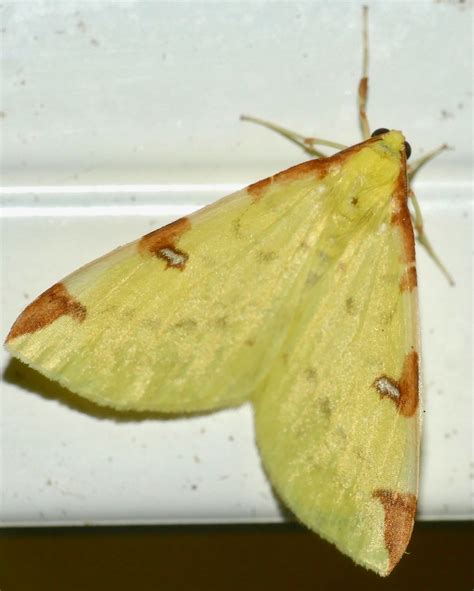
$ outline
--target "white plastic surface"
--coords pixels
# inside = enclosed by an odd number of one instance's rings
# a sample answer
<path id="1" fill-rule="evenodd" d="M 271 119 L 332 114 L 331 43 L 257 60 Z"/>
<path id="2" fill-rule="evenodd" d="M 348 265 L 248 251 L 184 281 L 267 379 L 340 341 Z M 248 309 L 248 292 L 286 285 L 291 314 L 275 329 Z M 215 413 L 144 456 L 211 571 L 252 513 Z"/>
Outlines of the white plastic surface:
<path id="1" fill-rule="evenodd" d="M 263 116 L 299 131 L 351 144 L 359 140 L 354 99 L 361 63 L 360 2 L 201 2 L 35 2 L 2 3 L 1 129 L 2 195 L 2 338 L 26 304 L 61 277 L 90 260 L 239 187 L 306 159 L 295 147 L 267 131 L 239 121 L 241 112 Z M 429 236 L 457 282 L 452 289 L 420 248 L 418 262 L 423 337 L 424 425 L 419 518 L 444 519 L 472 516 L 472 160 L 472 11 L 466 2 L 371 2 L 370 6 L 371 80 L 369 115 L 372 127 L 402 128 L 412 145 L 415 156 L 444 142 L 455 147 L 422 170 L 416 185 Z M 0 518 L 3 524 L 142 523 L 276 521 L 284 518 L 263 472 L 253 440 L 252 412 L 250 406 L 195 418 L 172 420 L 124 415 L 97 408 L 58 388 L 2 353 Z"/>

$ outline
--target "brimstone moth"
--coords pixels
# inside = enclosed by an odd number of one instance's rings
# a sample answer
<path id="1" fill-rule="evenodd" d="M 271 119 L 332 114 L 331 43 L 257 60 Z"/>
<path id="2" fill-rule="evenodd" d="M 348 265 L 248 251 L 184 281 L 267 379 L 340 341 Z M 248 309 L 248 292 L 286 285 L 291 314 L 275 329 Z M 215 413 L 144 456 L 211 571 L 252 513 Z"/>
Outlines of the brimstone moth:
<path id="1" fill-rule="evenodd" d="M 406 149 L 402 133 L 387 130 L 331 157 L 312 160 L 256 183 L 192 215 L 161 228 L 73 273 L 38 297 L 17 319 L 6 340 L 11 354 L 67 388 L 98 403 L 122 409 L 186 412 L 211 410 L 253 399 L 257 438 L 265 468 L 277 492 L 302 522 L 333 543 L 357 562 L 386 576 L 403 554 L 411 533 L 416 506 L 418 472 L 419 416 L 418 376 L 419 356 L 414 235 L 407 204 Z M 361 121 L 367 137 L 365 110 L 366 76 L 360 92 Z"/>

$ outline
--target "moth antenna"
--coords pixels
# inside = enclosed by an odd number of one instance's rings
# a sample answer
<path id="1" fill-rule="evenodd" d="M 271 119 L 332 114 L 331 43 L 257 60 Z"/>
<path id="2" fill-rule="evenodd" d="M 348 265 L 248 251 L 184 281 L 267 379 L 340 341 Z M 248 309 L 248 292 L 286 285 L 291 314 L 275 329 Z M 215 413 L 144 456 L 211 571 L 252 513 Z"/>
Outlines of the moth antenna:
<path id="1" fill-rule="evenodd" d="M 433 248 L 424 230 L 424 226 L 422 214 L 418 201 L 412 189 L 409 189 L 408 196 L 411 200 L 414 210 L 412 217 L 416 233 L 417 241 L 424 247 L 428 254 L 444 275 L 451 286 L 455 285 L 454 279 L 452 277 L 445 266 L 440 259 Z"/>
<path id="2" fill-rule="evenodd" d="M 407 170 L 408 176 L 411 182 L 420 168 L 428 162 L 444 151 L 449 149 L 448 144 L 444 144 L 429 152 L 411 163 L 407 166 Z"/>
<path id="3" fill-rule="evenodd" d="M 314 147 L 317 145 L 325 146 L 339 150 L 346 149 L 348 146 L 335 142 L 319 138 L 302 136 L 303 135 L 263 119 L 246 115 L 241 115 L 240 119 L 243 121 L 248 121 L 259 125 L 276 132 L 297 145 L 302 148 L 305 152 L 314 157 L 323 158 L 328 156 Z"/>
<path id="4" fill-rule="evenodd" d="M 358 90 L 358 99 L 359 121 L 364 141 L 370 137 L 370 128 L 367 116 L 366 109 L 368 99 L 369 81 L 368 77 L 369 57 L 369 46 L 368 23 L 368 6 L 363 6 L 362 20 L 363 36 L 363 53 L 362 76 L 359 83 Z"/>

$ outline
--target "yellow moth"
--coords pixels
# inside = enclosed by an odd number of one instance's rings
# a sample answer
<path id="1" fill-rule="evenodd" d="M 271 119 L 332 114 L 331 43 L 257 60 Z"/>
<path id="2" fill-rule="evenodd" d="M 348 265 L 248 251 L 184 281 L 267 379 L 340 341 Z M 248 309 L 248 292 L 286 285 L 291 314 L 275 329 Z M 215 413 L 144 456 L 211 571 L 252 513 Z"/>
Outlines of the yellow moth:
<path id="1" fill-rule="evenodd" d="M 300 520 L 360 564 L 386 576 L 401 558 L 410 538 L 416 509 L 420 428 L 418 311 L 413 223 L 408 207 L 406 144 L 401 132 L 385 130 L 370 137 L 365 109 L 368 78 L 364 75 L 359 90 L 359 109 L 365 140 L 330 157 L 316 158 L 264 179 L 199 211 L 144 236 L 79 269 L 46 291 L 24 310 L 9 332 L 5 345 L 12 355 L 79 395 L 116 409 L 181 413 L 214 410 L 252 400 L 255 411 L 256 438 L 266 472 L 279 495 Z M 316 144 L 332 145 L 272 126 L 316 155 Z M 419 222 L 419 237 L 427 244 Z"/>

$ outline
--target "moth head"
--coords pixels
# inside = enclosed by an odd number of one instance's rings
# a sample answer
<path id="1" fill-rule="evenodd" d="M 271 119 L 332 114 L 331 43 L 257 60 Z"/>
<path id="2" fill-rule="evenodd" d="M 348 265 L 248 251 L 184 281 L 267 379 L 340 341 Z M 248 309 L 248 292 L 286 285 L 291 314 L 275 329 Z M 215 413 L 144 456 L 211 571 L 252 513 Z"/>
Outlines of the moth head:
<path id="1" fill-rule="evenodd" d="M 379 128 L 373 131 L 370 137 L 374 137 L 385 134 L 390 132 L 390 130 L 386 128 Z M 404 144 L 406 159 L 408 160 L 410 157 L 412 151 L 409 143 L 405 141 Z"/>

